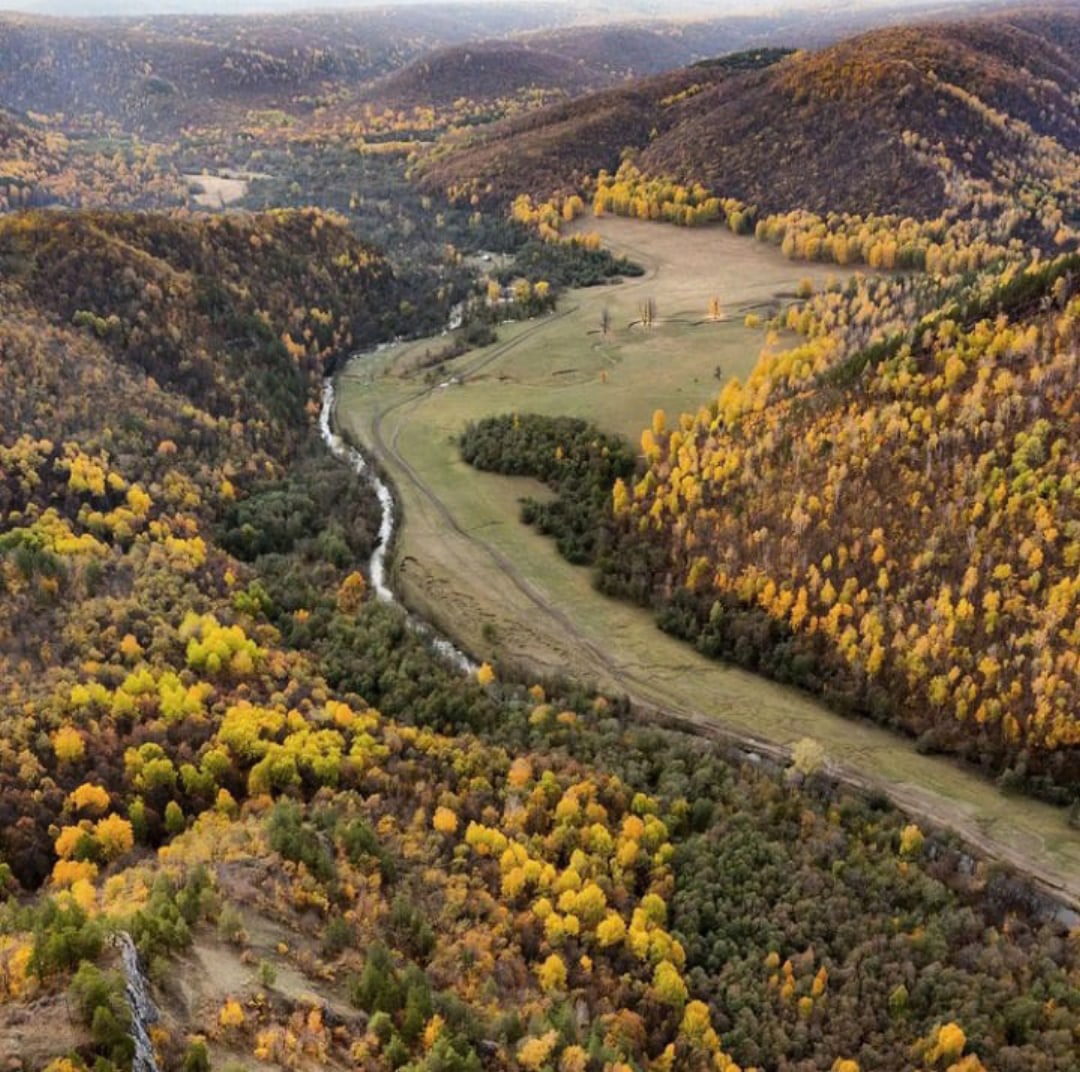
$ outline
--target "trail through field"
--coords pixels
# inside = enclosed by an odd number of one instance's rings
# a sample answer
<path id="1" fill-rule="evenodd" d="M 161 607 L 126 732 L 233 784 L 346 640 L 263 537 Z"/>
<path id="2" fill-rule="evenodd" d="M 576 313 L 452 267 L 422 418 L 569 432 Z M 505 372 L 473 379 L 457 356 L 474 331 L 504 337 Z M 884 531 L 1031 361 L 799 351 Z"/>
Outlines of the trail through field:
<path id="1" fill-rule="evenodd" d="M 742 323 L 674 338 L 673 347 L 700 348 L 703 366 L 637 367 L 637 343 L 624 328 L 603 360 L 592 358 L 597 312 L 607 304 L 626 311 L 648 295 L 672 309 L 691 307 L 704 295 L 728 287 L 723 300 L 738 308 L 780 298 L 795 272 L 805 272 L 752 242 L 740 241 L 738 270 L 702 261 L 701 235 L 671 237 L 672 227 L 607 228 L 606 243 L 646 265 L 646 275 L 616 287 L 571 293 L 557 314 L 502 330 L 500 342 L 452 362 L 434 383 L 404 372 L 425 341 L 353 363 L 339 381 L 340 429 L 370 450 L 394 484 L 403 518 L 394 567 L 394 584 L 407 605 L 473 654 L 537 677 L 562 675 L 629 698 L 638 717 L 670 724 L 784 762 L 796 740 L 812 736 L 824 746 L 831 774 L 864 790 L 883 793 L 927 829 L 950 828 L 977 853 L 1025 872 L 1065 903 L 1080 908 L 1080 835 L 1068 828 L 1064 811 L 1027 798 L 1005 796 L 987 779 L 942 757 L 920 755 L 911 741 L 867 722 L 845 719 L 807 695 L 710 659 L 657 629 L 648 611 L 602 596 L 593 589 L 588 571 L 559 558 L 552 542 L 518 521 L 518 500 L 525 495 L 550 494 L 535 481 L 476 472 L 461 461 L 456 440 L 467 420 L 511 410 L 584 415 L 610 430 L 626 432 L 646 426 L 656 392 L 699 405 L 715 389 L 700 375 L 720 347 L 750 349 Z M 559 370 L 585 367 L 593 359 L 591 378 L 567 387 Z M 685 279 L 686 257 L 696 258 L 693 279 Z M 607 390 L 621 379 L 630 385 L 622 394 Z"/>

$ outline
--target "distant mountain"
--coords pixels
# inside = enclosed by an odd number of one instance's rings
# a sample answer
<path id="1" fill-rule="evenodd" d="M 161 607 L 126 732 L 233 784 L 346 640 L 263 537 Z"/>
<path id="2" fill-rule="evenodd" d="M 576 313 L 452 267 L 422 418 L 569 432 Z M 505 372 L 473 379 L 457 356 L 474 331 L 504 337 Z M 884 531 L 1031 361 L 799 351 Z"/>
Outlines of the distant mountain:
<path id="1" fill-rule="evenodd" d="M 459 100 L 486 101 L 511 97 L 527 89 L 556 90 L 573 95 L 602 86 L 611 77 L 563 55 L 519 43 L 492 41 L 454 46 L 438 50 L 375 82 L 363 93 L 363 97 L 387 106 L 448 106 Z"/>
<path id="2" fill-rule="evenodd" d="M 125 19 L 56 19 L 14 14 L 0 15 L 0 105 L 16 111 L 110 118 L 130 130 L 153 133 L 218 116 L 224 108 L 271 107 L 310 112 L 317 94 L 333 87 L 359 84 L 383 75 L 442 45 L 554 26 L 571 16 L 558 5 L 540 15 L 512 5 L 504 9 L 484 3 L 242 18 L 186 15 Z"/>
<path id="3" fill-rule="evenodd" d="M 623 150 L 636 149 L 643 172 L 695 183 L 770 211 L 804 208 L 820 211 L 886 212 L 930 216 L 987 186 L 1039 181 L 1040 160 L 1067 158 L 1080 150 L 1080 122 L 1072 102 L 1080 88 L 1080 15 L 1064 10 L 875 31 L 813 53 L 803 53 L 741 72 L 732 60 L 701 65 L 485 128 L 443 148 L 424 170 L 427 182 L 448 188 L 478 181 L 493 199 L 509 199 L 523 190 L 540 195 L 577 186 L 584 176 L 615 167 Z"/>
<path id="4" fill-rule="evenodd" d="M 710 55 L 777 44 L 811 47 L 831 42 L 859 28 L 910 19 L 921 8 L 885 6 L 702 18 L 690 9 L 673 18 L 646 20 L 640 9 L 581 9 L 565 4 L 536 6 L 465 2 L 243 15 L 179 14 L 100 18 L 60 18 L 10 13 L 0 15 L 0 108 L 63 115 L 68 126 L 77 117 L 112 120 L 131 132 L 154 136 L 172 133 L 185 126 L 219 122 L 247 109 L 278 109 L 300 118 L 340 92 L 386 76 L 426 56 L 438 91 L 449 93 L 460 79 L 463 96 L 474 100 L 492 88 L 543 86 L 560 77 L 571 93 L 678 67 Z M 454 55 L 436 51 L 464 44 L 487 51 L 494 40 L 513 39 L 533 55 L 515 54 L 525 66 L 517 73 L 504 68 L 469 89 L 470 70 L 453 71 Z M 390 91 L 404 92 L 416 75 L 415 71 Z M 552 54 L 539 62 L 536 53 Z"/>
<path id="5" fill-rule="evenodd" d="M 1080 30 L 1080 16 L 1064 13 L 1034 20 L 1000 19 L 877 31 L 703 93 L 686 104 L 681 121 L 642 150 L 641 165 L 646 171 L 690 179 L 771 211 L 801 207 L 819 211 L 891 212 L 933 216 L 960 195 L 966 179 L 1003 183 L 1009 163 L 1051 151 L 1035 142 L 1042 137 L 1071 152 L 1080 151 L 1080 122 L 1072 100 L 1080 85 L 1080 59 L 1071 44 Z"/>

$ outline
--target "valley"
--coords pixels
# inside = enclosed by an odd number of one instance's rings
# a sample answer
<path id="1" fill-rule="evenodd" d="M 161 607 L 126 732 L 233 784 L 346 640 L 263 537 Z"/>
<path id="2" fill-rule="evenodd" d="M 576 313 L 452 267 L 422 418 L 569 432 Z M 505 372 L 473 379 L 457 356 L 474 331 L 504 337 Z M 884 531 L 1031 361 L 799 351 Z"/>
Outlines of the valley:
<path id="1" fill-rule="evenodd" d="M 14 1072 L 1076 1072 L 1080 1030 L 1080 17 L 1068 3 L 871 3 L 763 12 L 749 3 L 693 15 L 459 2 L 242 14 L 193 11 L 106 18 L 0 14 L 0 1069 Z"/>
<path id="2" fill-rule="evenodd" d="M 500 329 L 500 342 L 440 366 L 438 383 L 425 384 L 423 373 L 410 371 L 416 355 L 439 345 L 437 337 L 354 358 L 339 377 L 338 425 L 348 437 L 366 449 L 392 480 L 404 520 L 395 542 L 394 582 L 406 603 L 473 654 L 525 676 L 593 681 L 602 691 L 625 695 L 648 717 L 663 713 L 701 733 L 782 758 L 805 736 L 820 742 L 836 775 L 885 796 L 925 825 L 953 830 L 981 852 L 1031 873 L 1075 905 L 1080 905 L 1080 838 L 1066 826 L 1060 810 L 1028 799 L 1004 796 L 982 777 L 945 759 L 919 754 L 912 741 L 839 715 L 806 695 L 708 659 L 658 630 L 650 612 L 598 594 L 587 571 L 558 557 L 551 542 L 519 521 L 520 497 L 545 492 L 535 480 L 477 472 L 461 460 L 457 440 L 467 422 L 511 410 L 587 417 L 602 429 L 630 437 L 649 424 L 655 405 L 675 416 L 701 393 L 712 362 L 720 358 L 728 376 L 746 375 L 751 364 L 723 363 L 726 352 L 746 359 L 762 335 L 743 326 L 744 313 L 785 303 L 806 275 L 822 287 L 836 272 L 788 262 L 750 240 L 708 230 L 687 233 L 667 225 L 608 219 L 590 222 L 616 254 L 630 257 L 648 268 L 644 278 L 568 293 L 560 313 Z M 632 324 L 644 294 L 672 313 L 651 330 Z M 719 295 L 731 317 L 716 325 L 699 315 L 712 295 Z M 597 327 L 606 308 L 614 324 L 606 341 Z"/>

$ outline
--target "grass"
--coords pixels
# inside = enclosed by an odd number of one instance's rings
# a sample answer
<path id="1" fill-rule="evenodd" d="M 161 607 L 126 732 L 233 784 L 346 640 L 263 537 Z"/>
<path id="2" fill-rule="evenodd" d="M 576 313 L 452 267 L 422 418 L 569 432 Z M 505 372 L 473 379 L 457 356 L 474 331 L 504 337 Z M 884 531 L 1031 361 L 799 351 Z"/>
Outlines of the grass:
<path id="1" fill-rule="evenodd" d="M 870 724 L 843 719 L 804 694 L 701 656 L 690 647 L 659 632 L 647 611 L 596 594 L 586 570 L 571 566 L 556 554 L 553 543 L 518 522 L 518 498 L 538 492 L 536 482 L 476 472 L 460 460 L 455 440 L 467 420 L 510 410 L 586 416 L 605 428 L 636 438 L 658 406 L 672 414 L 704 404 L 719 386 L 711 372 L 718 363 L 729 374 L 744 374 L 755 360 L 762 336 L 743 327 L 740 315 L 723 323 L 700 323 L 713 294 L 733 312 L 782 300 L 808 272 L 767 248 L 714 231 L 686 232 L 658 225 L 603 220 L 606 242 L 649 266 L 645 279 L 567 296 L 562 315 L 502 329 L 499 344 L 448 364 L 445 377 L 462 377 L 462 384 L 426 391 L 418 374 L 402 375 L 425 342 L 395 349 L 352 365 L 341 381 L 339 419 L 346 431 L 376 451 L 395 484 L 405 518 L 397 551 L 397 583 L 410 605 L 477 655 L 539 677 L 563 674 L 688 717 L 709 719 L 769 744 L 789 745 L 806 735 L 819 740 L 832 760 L 861 775 L 905 807 L 953 829 L 992 853 L 1067 886 L 1080 898 L 1080 839 L 1067 829 L 1063 812 L 1028 799 L 1003 796 L 993 784 L 945 759 L 919 755 L 911 742 Z M 648 331 L 629 325 L 641 300 L 651 296 L 672 321 Z M 599 313 L 607 305 L 615 328 L 607 341 L 599 333 Z"/>
<path id="2" fill-rule="evenodd" d="M 823 266 L 793 265 L 773 250 L 716 228 L 690 230 L 612 218 L 588 221 L 588 228 L 599 231 L 607 244 L 647 267 L 646 276 L 614 285 L 574 291 L 562 299 L 560 313 L 535 330 L 540 321 L 500 327 L 500 342 L 448 364 L 445 376 L 469 375 L 468 390 L 441 392 L 431 405 L 440 419 L 456 428 L 478 415 L 514 410 L 585 416 L 635 442 L 657 407 L 673 416 L 704 404 L 720 389 L 717 374 L 746 378 L 765 342 L 765 332 L 744 327 L 747 312 L 764 313 L 793 296 L 800 281 L 806 277 L 822 288 L 837 272 Z M 421 386 L 421 376 L 407 372 L 425 352 L 439 347 L 429 339 L 384 353 L 378 372 L 380 393 L 396 380 L 404 391 Z M 651 298 L 657 306 L 658 323 L 648 330 L 640 326 L 640 304 Z M 726 319 L 710 322 L 707 309 L 712 298 L 718 299 Z M 601 331 L 601 317 L 607 311 L 612 326 L 606 337 Z"/>

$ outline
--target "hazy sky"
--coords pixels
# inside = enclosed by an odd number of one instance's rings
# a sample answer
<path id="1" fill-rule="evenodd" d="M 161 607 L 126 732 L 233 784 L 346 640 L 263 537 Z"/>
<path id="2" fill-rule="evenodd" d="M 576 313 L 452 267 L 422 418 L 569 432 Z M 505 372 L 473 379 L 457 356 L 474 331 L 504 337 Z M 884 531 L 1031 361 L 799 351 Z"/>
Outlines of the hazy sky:
<path id="1" fill-rule="evenodd" d="M 325 0 L 319 3 L 302 4 L 294 0 L 0 0 L 0 10 L 15 10 L 47 15 L 138 15 L 184 12 L 231 14 L 259 11 L 319 10 L 329 8 L 392 7 L 407 3 L 453 2 L 453 0 Z M 663 18 L 734 14 L 760 14 L 782 10 L 817 8 L 863 10 L 875 7 L 907 7 L 946 6 L 939 0 L 909 0 L 908 4 L 899 0 L 756 0 L 624 0 L 614 7 L 625 16 L 654 16 Z M 951 0 L 950 4 L 973 2 L 978 0 Z M 495 4 L 500 0 L 478 0 Z"/>

